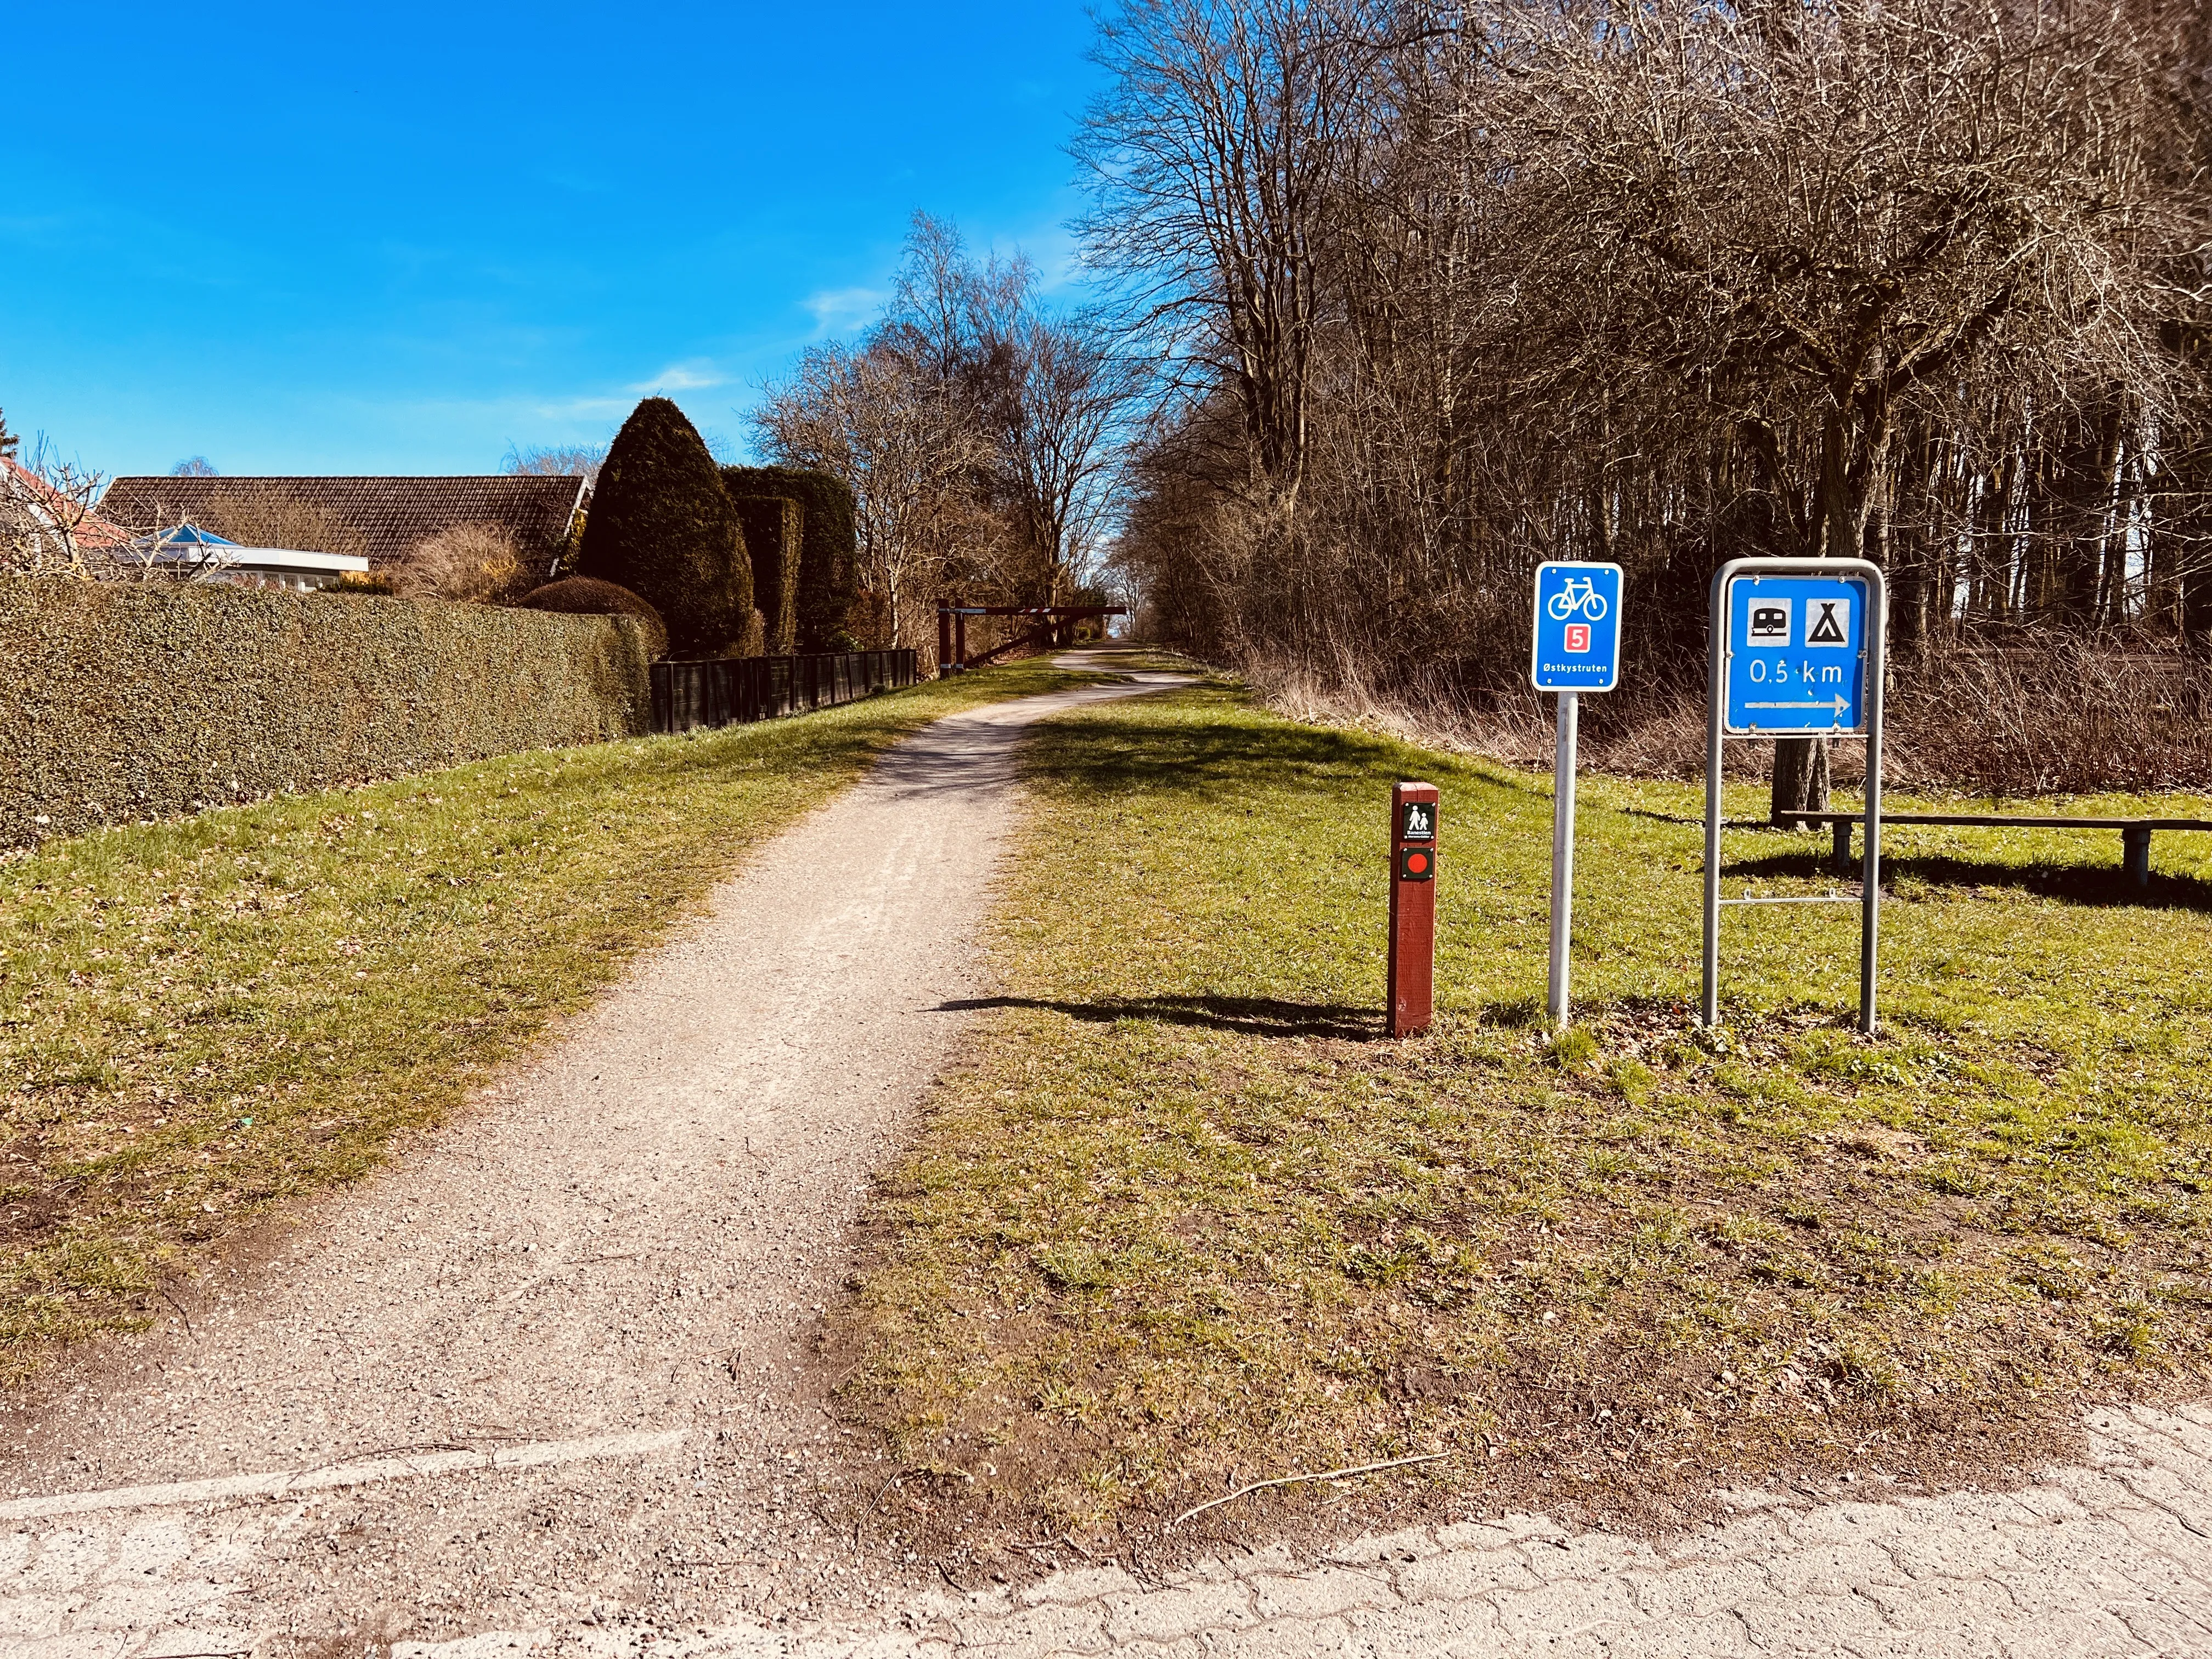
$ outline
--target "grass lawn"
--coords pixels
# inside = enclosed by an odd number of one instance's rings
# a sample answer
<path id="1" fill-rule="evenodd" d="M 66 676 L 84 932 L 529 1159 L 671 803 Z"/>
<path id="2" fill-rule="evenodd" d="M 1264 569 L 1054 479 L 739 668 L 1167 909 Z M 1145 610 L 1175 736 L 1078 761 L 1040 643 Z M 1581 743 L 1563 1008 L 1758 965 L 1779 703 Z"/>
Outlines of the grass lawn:
<path id="1" fill-rule="evenodd" d="M 608 983 L 633 953 L 660 939 L 760 842 L 849 781 L 897 737 L 960 707 L 1079 682 L 1040 663 L 1026 663 L 775 723 L 499 758 L 358 789 L 274 799 L 161 825 L 95 832 L 0 861 L 0 1381 L 22 1376 L 54 1340 L 144 1322 L 158 1307 L 163 1281 L 271 1206 L 372 1169 L 402 1131 L 437 1121 L 547 1026 Z"/>
<path id="2" fill-rule="evenodd" d="M 1325 1520 L 1332 1503 L 1467 1513 L 1522 1503 L 1582 1514 L 1694 1511 L 1717 1486 L 1764 1482 L 1892 1492 L 2001 1475 L 2062 1449 L 2081 1400 L 2201 1389 L 2208 1372 L 2206 1049 L 2212 1036 L 2212 843 L 2161 836 L 2149 893 L 2123 884 L 2118 836 L 1898 829 L 1889 836 L 1882 1035 L 1856 1035 L 1856 908 L 1789 906 L 1728 913 L 1723 1031 L 1695 1028 L 1701 843 L 1696 787 L 1586 780 L 1579 842 L 1576 1029 L 1555 1039 L 1540 1029 L 1548 909 L 1549 781 L 1362 733 L 1289 723 L 1218 684 L 1055 720 L 1030 753 L 1036 805 L 994 934 L 1005 990 L 969 1065 L 942 1088 L 915 1151 L 882 1182 L 842 1328 L 849 1414 L 889 1436 L 915 1474 L 872 1516 L 908 1543 L 1153 1535 L 1163 1520 L 1250 1480 L 1441 1450 L 1446 1459 L 1370 1482 L 1284 1488 L 1215 1510 L 1183 1535 Z M 1381 1036 L 1389 784 L 1425 777 L 1443 790 L 1437 1030 L 1402 1043 Z M 1729 893 L 1826 891 L 1825 835 L 1732 832 Z M 2204 811 L 2171 799 L 2072 803 L 2082 811 Z"/>

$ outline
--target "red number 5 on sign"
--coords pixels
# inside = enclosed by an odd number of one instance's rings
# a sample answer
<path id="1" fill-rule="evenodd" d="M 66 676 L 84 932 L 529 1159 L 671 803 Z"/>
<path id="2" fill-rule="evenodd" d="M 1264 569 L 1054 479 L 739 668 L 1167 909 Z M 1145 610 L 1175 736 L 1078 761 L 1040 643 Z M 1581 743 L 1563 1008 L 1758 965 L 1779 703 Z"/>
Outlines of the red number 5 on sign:
<path id="1" fill-rule="evenodd" d="M 1591 629 L 1588 623 L 1570 623 L 1565 629 L 1564 649 L 1569 653 L 1586 653 L 1590 650 Z"/>

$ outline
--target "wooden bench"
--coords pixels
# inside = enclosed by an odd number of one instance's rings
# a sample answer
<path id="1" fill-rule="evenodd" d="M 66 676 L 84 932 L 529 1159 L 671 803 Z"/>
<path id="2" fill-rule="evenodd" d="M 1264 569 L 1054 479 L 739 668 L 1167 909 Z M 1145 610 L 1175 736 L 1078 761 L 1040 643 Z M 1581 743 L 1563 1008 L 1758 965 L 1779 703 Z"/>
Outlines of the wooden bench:
<path id="1" fill-rule="evenodd" d="M 2055 830 L 2118 830 L 2122 835 L 2124 869 L 2138 886 L 2148 885 L 2151 837 L 2155 831 L 2212 831 L 2212 821 L 2172 818 L 2094 817 L 2059 817 L 1884 811 L 1881 815 L 1882 824 Z M 1828 823 L 1834 831 L 1834 863 L 1839 871 L 1848 872 L 1855 863 L 1851 854 L 1851 828 L 1864 822 L 1863 811 L 1787 811 L 1775 815 L 1778 823 Z"/>

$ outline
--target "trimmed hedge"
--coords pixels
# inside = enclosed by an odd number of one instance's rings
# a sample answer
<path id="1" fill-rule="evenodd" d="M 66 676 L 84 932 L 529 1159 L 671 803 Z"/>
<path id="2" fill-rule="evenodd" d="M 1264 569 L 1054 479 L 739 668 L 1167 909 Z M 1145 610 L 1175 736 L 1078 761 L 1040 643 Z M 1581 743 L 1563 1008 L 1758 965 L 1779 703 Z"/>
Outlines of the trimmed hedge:
<path id="1" fill-rule="evenodd" d="M 856 532 L 854 496 L 849 487 L 832 474 L 799 468 L 726 466 L 720 471 L 726 490 L 734 501 L 762 496 L 786 496 L 799 501 L 803 512 L 802 540 L 795 605 L 796 651 L 809 653 L 851 649 L 850 617 L 856 594 Z"/>
<path id="2" fill-rule="evenodd" d="M 535 588 L 519 602 L 526 609 L 572 615 L 627 616 L 637 618 L 645 627 L 649 657 L 655 661 L 667 654 L 667 629 L 658 612 L 641 597 L 616 584 L 586 577 L 568 577 Z"/>
<path id="3" fill-rule="evenodd" d="M 733 499 L 750 558 L 756 606 L 764 623 L 763 654 L 792 654 L 796 649 L 796 578 L 803 537 L 804 512 L 799 501 L 787 496 L 750 496 Z"/>
<path id="4" fill-rule="evenodd" d="M 643 734 L 650 726 L 649 648 L 640 621 L 416 600 L 263 591 L 228 586 L 102 586 L 64 579 L 0 579 L 0 845 L 15 845 L 259 797 L 426 770 L 492 755 Z"/>
<path id="5" fill-rule="evenodd" d="M 635 592 L 654 607 L 668 629 L 671 651 L 685 657 L 712 656 L 742 648 L 753 601 L 751 572 L 734 509 L 711 455 L 693 425 L 672 400 L 652 397 L 639 404 L 615 438 L 597 480 L 574 574 L 611 582 Z"/>

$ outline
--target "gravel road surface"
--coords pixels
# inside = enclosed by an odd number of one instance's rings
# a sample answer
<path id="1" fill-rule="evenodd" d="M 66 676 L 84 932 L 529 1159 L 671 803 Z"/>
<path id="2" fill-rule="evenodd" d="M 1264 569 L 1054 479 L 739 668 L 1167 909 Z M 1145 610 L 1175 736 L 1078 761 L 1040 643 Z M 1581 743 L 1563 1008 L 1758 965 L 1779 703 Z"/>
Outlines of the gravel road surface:
<path id="1" fill-rule="evenodd" d="M 981 708 L 931 726 L 755 857 L 683 939 L 641 961 L 615 993 L 468 1115 L 362 1187 L 311 1207 L 283 1238 L 212 1275 L 183 1323 L 88 1348 L 0 1411 L 0 1653 L 74 1656 L 291 1650 L 345 1633 L 434 1635 L 518 1625 L 775 1619 L 843 1599 L 860 1565 L 838 1541 L 815 1536 L 806 1496 L 839 1459 L 803 1343 L 831 1287 L 858 1200 L 959 1038 L 964 1016 L 939 1010 L 983 990 L 973 944 L 1017 799 L 1012 756 L 1027 726 L 1051 714 L 1182 681 L 1153 675 Z"/>
<path id="2" fill-rule="evenodd" d="M 1360 1539 L 1304 1564 L 1271 1548 L 1147 1583 L 1108 1565 L 1012 1590 L 886 1586 L 880 1569 L 815 1529 L 808 1494 L 850 1474 L 804 1346 L 867 1175 L 886 1160 L 962 1027 L 941 1006 L 982 990 L 971 945 L 1016 802 L 1011 757 L 1024 726 L 1044 714 L 1147 688 L 1133 684 L 1034 698 L 948 719 L 895 751 L 873 775 L 764 849 L 686 937 L 641 963 L 614 994 L 469 1115 L 377 1178 L 304 1212 L 286 1238 L 214 1276 L 182 1324 L 87 1349 L 0 1414 L 0 1659 L 182 1659 L 182 1656 L 410 1659 L 869 1659 L 1056 1656 L 1692 1656 L 2212 1655 L 2212 1409 L 2094 1413 L 2087 1462 L 2004 1493 L 1817 1504 L 1739 1493 L 1737 1519 L 1654 1543 L 1565 1528 L 1534 1516 Z"/>

